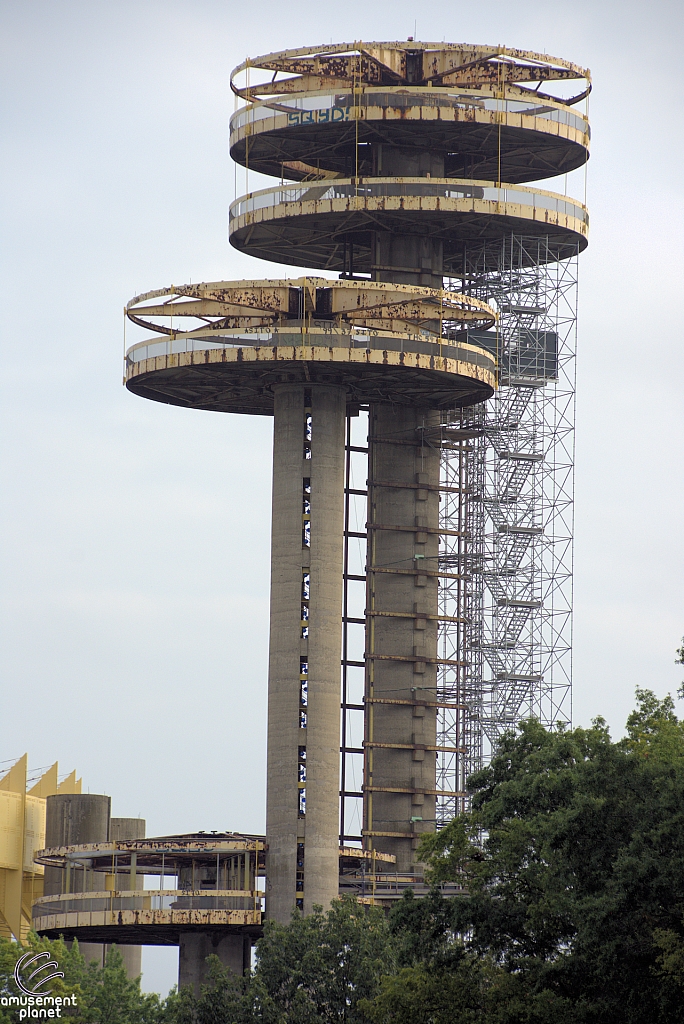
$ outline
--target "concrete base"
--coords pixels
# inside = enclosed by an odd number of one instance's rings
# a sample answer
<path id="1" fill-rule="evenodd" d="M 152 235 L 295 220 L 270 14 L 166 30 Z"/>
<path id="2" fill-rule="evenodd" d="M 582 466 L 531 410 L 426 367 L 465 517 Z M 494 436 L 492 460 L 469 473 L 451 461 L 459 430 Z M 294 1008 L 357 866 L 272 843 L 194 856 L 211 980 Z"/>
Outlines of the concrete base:
<path id="1" fill-rule="evenodd" d="M 46 848 L 59 847 L 108 841 L 111 801 L 110 796 L 90 794 L 58 794 L 47 797 L 46 805 Z M 67 885 L 66 872 L 59 868 L 46 867 L 44 878 L 44 895 L 55 895 L 65 892 L 80 892 L 91 887 L 87 884 L 83 870 L 73 868 Z"/>
<path id="2" fill-rule="evenodd" d="M 146 823 L 144 819 L 112 817 L 109 824 L 110 841 L 124 841 L 144 839 L 146 832 Z M 142 946 L 118 945 L 118 949 L 122 957 L 128 978 L 134 980 L 142 975 Z M 116 888 L 123 890 L 131 887 L 132 880 L 129 872 L 119 873 L 116 882 Z M 144 876 L 138 876 L 134 881 L 135 886 L 144 887 Z M 103 954 L 105 959 L 112 945 L 105 945 Z"/>
<path id="3" fill-rule="evenodd" d="M 179 953 L 179 988 L 192 988 L 196 996 L 200 996 L 202 987 L 210 982 L 209 965 L 206 959 L 212 955 L 218 956 L 222 964 L 236 975 L 243 975 L 250 965 L 251 953 L 251 938 L 238 932 L 230 934 L 194 932 L 181 934 Z"/>
<path id="4" fill-rule="evenodd" d="M 104 951 L 106 947 L 102 944 L 96 943 L 78 942 L 78 948 L 80 953 L 84 958 L 87 965 L 94 961 L 101 969 L 104 965 Z"/>

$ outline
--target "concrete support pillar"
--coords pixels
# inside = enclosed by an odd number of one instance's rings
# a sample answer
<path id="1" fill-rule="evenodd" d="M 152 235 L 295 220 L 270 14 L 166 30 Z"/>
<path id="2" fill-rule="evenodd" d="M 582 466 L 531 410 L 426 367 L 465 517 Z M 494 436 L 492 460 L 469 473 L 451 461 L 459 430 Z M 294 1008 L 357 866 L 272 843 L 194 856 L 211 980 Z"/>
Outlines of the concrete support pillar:
<path id="1" fill-rule="evenodd" d="M 58 794 L 47 797 L 46 806 L 46 847 L 51 848 L 108 841 L 111 801 L 110 796 L 89 794 Z M 57 868 L 45 868 L 44 895 L 56 895 L 65 891 L 67 871 Z M 80 892 L 92 889 L 91 880 L 83 867 L 76 865 L 69 871 L 69 892 Z"/>
<path id="2" fill-rule="evenodd" d="M 374 236 L 372 264 L 374 280 L 379 281 L 441 288 L 443 281 L 443 242 L 425 233 L 415 234 L 406 233 L 376 232 Z M 373 150 L 374 174 L 380 177 L 393 177 L 426 178 L 425 187 L 429 189 L 429 179 L 444 177 L 444 155 L 411 147 L 390 146 L 376 143 Z"/>
<path id="3" fill-rule="evenodd" d="M 343 541 L 344 438 L 346 393 L 344 387 L 282 384 L 275 387 L 268 732 L 267 805 L 267 915 L 285 923 L 296 906 L 307 914 L 315 903 L 327 907 L 338 894 L 338 834 L 341 626 Z"/>
<path id="4" fill-rule="evenodd" d="M 381 282 L 389 282 L 435 288 L 441 288 L 443 281 L 443 241 L 437 238 L 406 234 L 399 235 L 388 232 L 374 232 L 373 268 L 374 280 Z"/>
<path id="5" fill-rule="evenodd" d="M 110 796 L 90 794 L 58 794 L 47 797 L 46 805 L 46 848 L 105 842 L 109 840 L 111 801 Z M 60 893 L 93 891 L 93 874 L 84 866 L 75 865 L 68 871 L 49 867 L 45 869 L 44 890 L 45 895 L 56 895 Z M 79 950 L 88 962 L 94 960 L 102 965 L 104 958 L 104 946 L 94 943 L 79 943 Z"/>
<path id="6" fill-rule="evenodd" d="M 422 428 L 439 423 L 439 413 L 414 407 L 371 406 L 369 432 L 369 511 L 366 698 L 366 764 L 364 813 L 367 847 L 396 855 L 399 873 L 416 871 L 415 852 L 421 832 L 435 830 L 436 751 L 436 723 L 435 702 L 437 645 L 439 518 L 439 450 L 423 442 Z"/>
<path id="7" fill-rule="evenodd" d="M 204 932 L 191 932 L 183 931 L 180 936 L 179 959 L 179 988 L 192 988 L 196 996 L 201 995 L 201 987 L 209 983 L 210 976 L 207 958 L 212 955 L 218 956 L 222 964 L 236 975 L 243 975 L 250 965 L 251 951 L 251 937 L 240 933 L 231 934 Z"/>

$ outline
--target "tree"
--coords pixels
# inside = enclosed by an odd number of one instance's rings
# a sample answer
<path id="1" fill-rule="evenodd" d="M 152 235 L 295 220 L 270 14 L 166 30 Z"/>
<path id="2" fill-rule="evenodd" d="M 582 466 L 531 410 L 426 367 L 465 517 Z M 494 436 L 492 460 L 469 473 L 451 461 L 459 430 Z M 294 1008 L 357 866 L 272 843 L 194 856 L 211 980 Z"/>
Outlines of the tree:
<path id="1" fill-rule="evenodd" d="M 51 985 L 51 993 L 56 996 L 76 995 L 76 1005 L 64 1008 L 61 1015 L 81 1024 L 159 1024 L 173 1020 L 174 998 L 162 1003 L 157 995 L 141 993 L 140 979 L 130 980 L 127 976 L 121 955 L 114 946 L 109 950 L 104 968 L 94 963 L 87 964 L 76 941 L 67 946 L 61 939 L 52 941 L 30 933 L 25 946 L 0 936 L 0 995 L 19 995 L 12 976 L 16 962 L 27 951 L 47 951 L 65 975 L 64 979 L 56 979 Z M 0 1006 L 0 1024 L 15 1024 L 17 1018 L 15 1008 Z"/>
<path id="2" fill-rule="evenodd" d="M 100 969 L 94 962 L 86 966 L 81 984 L 83 999 L 81 1018 L 85 1024 L 155 1024 L 163 1018 L 163 1009 L 157 994 L 143 994 L 140 989 L 140 978 L 132 980 L 128 978 L 120 952 L 114 945 L 107 954 L 104 966 Z"/>
<path id="3" fill-rule="evenodd" d="M 684 725 L 676 718 L 671 697 L 660 701 L 648 690 L 637 690 L 637 709 L 629 716 L 626 739 L 613 743 L 603 720 L 595 720 L 591 729 L 547 731 L 535 721 L 522 722 L 519 730 L 504 737 L 492 764 L 470 780 L 473 811 L 423 841 L 421 855 L 430 863 L 433 880 L 461 880 L 465 894 L 452 900 L 452 934 L 468 935 L 466 950 L 499 966 L 528 993 L 527 1006 L 535 1006 L 536 1017 L 505 1016 L 510 1010 L 500 1003 L 496 1020 L 569 1020 L 582 1024 L 681 1021 L 684 928 Z"/>
<path id="4" fill-rule="evenodd" d="M 188 1002 L 170 1018 L 179 1024 L 192 1020 L 196 1024 L 349 1024 L 365 1024 L 368 1020 L 360 1007 L 360 1002 L 373 998 L 379 990 L 381 975 L 394 969 L 394 956 L 386 918 L 379 908 L 364 906 L 351 897 L 334 902 L 326 914 L 319 906 L 306 918 L 296 911 L 286 926 L 267 920 L 263 936 L 257 944 L 256 966 L 252 975 L 244 979 L 230 975 L 216 958 L 210 958 L 211 979 L 198 1000 Z"/>
<path id="5" fill-rule="evenodd" d="M 52 993 L 56 996 L 70 996 L 75 993 L 78 1006 L 65 1008 L 62 1012 L 65 1017 L 79 1018 L 79 1009 L 83 1003 L 83 990 L 82 986 L 86 965 L 76 943 L 69 947 L 61 940 L 52 941 L 41 938 L 34 933 L 30 933 L 25 946 L 0 936 L 0 996 L 16 996 L 21 995 L 15 984 L 13 975 L 16 963 L 22 955 L 29 951 L 37 953 L 45 951 L 49 953 L 51 960 L 57 960 L 60 970 L 64 972 L 64 979 L 55 979 L 51 986 Z M 15 1009 L 0 1006 L 0 1024 L 15 1024 L 17 1018 Z"/>
<path id="6" fill-rule="evenodd" d="M 363 906 L 350 896 L 335 902 L 325 915 L 319 907 L 306 917 L 296 913 L 286 927 L 268 921 L 263 938 L 258 942 L 256 970 L 249 991 L 253 1009 L 253 1019 L 264 1024 L 304 1024 L 326 1022 L 333 1024 L 355 1024 L 366 1019 L 359 1007 L 359 1002 L 375 995 L 382 974 L 392 971 L 394 958 L 385 916 L 379 908 Z"/>

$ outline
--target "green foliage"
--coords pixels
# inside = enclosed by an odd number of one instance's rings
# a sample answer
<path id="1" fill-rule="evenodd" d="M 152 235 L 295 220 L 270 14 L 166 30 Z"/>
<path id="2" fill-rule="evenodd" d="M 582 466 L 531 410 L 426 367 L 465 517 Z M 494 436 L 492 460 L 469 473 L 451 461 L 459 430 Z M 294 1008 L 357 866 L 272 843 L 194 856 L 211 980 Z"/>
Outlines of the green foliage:
<path id="1" fill-rule="evenodd" d="M 389 946 L 387 924 L 381 909 L 362 906 L 352 898 L 336 901 L 325 916 L 319 909 L 305 918 L 295 914 L 289 926 L 269 925 L 257 948 L 256 986 L 255 1019 L 270 1023 L 278 1021 L 306 1024 L 310 1021 L 346 1022 L 352 1024 L 363 1019 L 356 1008 L 359 1000 L 372 996 L 377 988 L 379 976 L 392 969 L 393 960 Z"/>
<path id="2" fill-rule="evenodd" d="M 681 962 L 684 909 L 684 726 L 677 720 L 670 697 L 660 701 L 650 691 L 639 690 L 625 739 L 614 743 L 601 719 L 590 729 L 549 732 L 533 721 L 522 723 L 518 733 L 506 735 L 490 766 L 472 778 L 473 812 L 425 841 L 422 850 L 436 880 L 452 879 L 465 885 L 464 897 L 453 900 L 452 931 L 469 935 L 468 952 L 492 959 L 513 977 L 523 980 L 531 1001 L 556 1003 L 551 1020 L 571 1006 L 570 1020 L 581 1024 L 681 1021 Z"/>
<path id="3" fill-rule="evenodd" d="M 162 1009 L 158 995 L 144 994 L 140 991 L 140 979 L 130 980 L 127 976 L 121 955 L 116 947 L 112 947 L 107 955 L 104 967 L 100 968 L 94 963 L 88 965 L 81 985 L 83 992 L 83 1005 L 81 1017 L 85 1024 L 152 1024 L 160 1019 Z"/>
<path id="4" fill-rule="evenodd" d="M 64 979 L 55 979 L 51 986 L 51 993 L 56 996 L 76 995 L 76 1006 L 63 1008 L 62 1016 L 80 1024 L 164 1024 L 175 1021 L 172 1012 L 174 998 L 162 1003 L 157 995 L 145 994 L 140 991 L 140 979 L 128 980 L 121 955 L 115 946 L 111 948 L 103 968 L 94 963 L 87 964 L 76 941 L 68 946 L 61 940 L 50 941 L 30 933 L 25 946 L 0 937 L 0 995 L 18 995 L 13 978 L 14 967 L 19 957 L 29 950 L 49 952 L 65 975 Z M 17 1016 L 14 1008 L 0 1006 L 0 1024 L 16 1024 Z"/>
<path id="5" fill-rule="evenodd" d="M 195 1006 L 195 1024 L 304 1024 L 359 1024 L 367 1020 L 359 1008 L 360 1001 L 371 998 L 378 992 L 381 974 L 394 969 L 388 925 L 381 910 L 361 905 L 352 898 L 336 901 L 325 915 L 319 907 L 306 918 L 296 912 L 287 926 L 267 921 L 263 938 L 258 942 L 255 972 L 247 979 L 232 978 L 217 961 L 211 965 L 212 979 Z"/>
<path id="6" fill-rule="evenodd" d="M 684 637 L 682 637 L 681 643 L 680 647 L 676 651 L 677 656 L 675 660 L 675 664 L 680 664 L 684 665 Z M 680 699 L 684 699 L 684 683 L 682 683 L 677 692 Z"/>
<path id="7" fill-rule="evenodd" d="M 65 975 L 64 979 L 55 979 L 51 989 L 52 995 L 65 997 L 75 994 L 80 1005 L 83 1001 L 83 989 L 82 985 L 86 968 L 85 962 L 79 951 L 77 942 L 68 948 L 62 940 L 51 941 L 38 937 L 35 933 L 30 933 L 25 946 L 0 936 L 0 995 L 16 996 L 21 994 L 14 983 L 13 974 L 17 960 L 26 952 L 49 952 L 52 959 L 56 959 Z M 16 1024 L 17 1017 L 15 1009 L 0 1006 L 0 1024 L 11 1021 Z M 64 1017 L 71 1017 L 78 1020 L 78 1008 L 68 1007 L 61 1012 Z"/>
<path id="8" fill-rule="evenodd" d="M 185 989 L 179 994 L 173 1024 L 247 1024 L 252 1020 L 250 1002 L 246 996 L 249 981 L 231 974 L 216 955 L 208 956 L 209 982 L 203 988 L 200 998 L 196 1001 L 189 990 Z"/>
<path id="9" fill-rule="evenodd" d="M 465 959 L 456 970 L 438 973 L 422 965 L 411 968 L 403 968 L 396 976 L 383 977 L 380 992 L 374 1000 L 361 1004 L 373 1024 L 450 1024 L 478 1024 L 483 1020 L 484 1002 L 480 984 L 480 972 L 477 962 L 472 959 Z"/>
<path id="10" fill-rule="evenodd" d="M 676 664 L 684 664 L 684 637 L 682 637 L 681 644 L 679 649 L 677 649 L 677 657 L 675 661 Z"/>

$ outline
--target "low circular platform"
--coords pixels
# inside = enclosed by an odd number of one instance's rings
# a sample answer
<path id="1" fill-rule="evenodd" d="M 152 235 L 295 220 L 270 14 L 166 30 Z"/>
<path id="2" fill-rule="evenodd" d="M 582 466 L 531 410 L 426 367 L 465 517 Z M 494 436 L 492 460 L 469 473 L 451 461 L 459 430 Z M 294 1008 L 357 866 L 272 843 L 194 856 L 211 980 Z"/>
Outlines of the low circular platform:
<path id="1" fill-rule="evenodd" d="M 171 287 L 137 296 L 127 304 L 127 315 L 135 324 L 156 332 L 130 347 L 126 353 L 125 384 L 130 391 L 158 402 L 225 412 L 272 415 L 274 386 L 280 383 L 336 384 L 346 387 L 350 406 L 379 401 L 418 404 L 436 408 L 474 404 L 492 395 L 496 382 L 496 360 L 491 350 L 469 341 L 468 328 L 487 332 L 496 322 L 496 313 L 482 301 L 447 290 L 306 277 L 287 281 L 220 282 Z"/>
<path id="2" fill-rule="evenodd" d="M 338 180 L 272 187 L 238 198 L 230 207 L 230 243 L 239 250 L 260 259 L 332 271 L 345 271 L 346 245 L 354 244 L 354 268 L 357 273 L 383 272 L 373 261 L 373 237 L 378 233 L 424 236 L 443 241 L 444 274 L 461 276 L 466 248 L 470 257 L 490 246 L 500 246 L 501 238 L 511 234 L 543 239 L 543 251 L 532 256 L 534 263 L 562 260 L 582 251 L 588 243 L 589 214 L 585 206 L 569 197 L 524 186 L 465 180 L 412 178 L 375 178 Z"/>
<path id="3" fill-rule="evenodd" d="M 47 938 L 77 939 L 81 941 L 126 944 L 179 945 L 180 934 L 190 931 L 242 931 L 252 928 L 259 933 L 263 914 L 263 894 L 219 890 L 209 896 L 206 891 L 168 890 L 139 890 L 120 892 L 103 891 L 44 897 L 33 903 L 33 929 Z"/>
<path id="4" fill-rule="evenodd" d="M 496 379 L 495 360 L 491 354 L 470 344 L 457 346 L 370 335 L 353 338 L 350 332 L 339 335 L 325 331 L 314 321 L 310 328 L 301 328 L 293 345 L 293 329 L 281 336 L 274 332 L 271 345 L 226 345 L 217 337 L 214 344 L 204 340 L 204 348 L 174 353 L 171 340 L 155 341 L 150 345 L 167 347 L 167 353 L 135 359 L 146 346 L 142 345 L 128 352 L 125 385 L 130 391 L 143 397 L 168 404 L 226 412 L 273 415 L 273 386 L 282 383 L 344 385 L 350 405 L 384 402 L 422 405 L 434 408 L 464 406 L 483 401 L 493 394 Z"/>
<path id="5" fill-rule="evenodd" d="M 48 867 L 69 870 L 68 878 L 87 885 L 87 891 L 67 892 L 41 897 L 32 903 L 33 930 L 45 937 L 89 942 L 143 945 L 178 945 L 182 936 L 192 932 L 220 934 L 237 933 L 258 938 L 262 933 L 264 891 L 257 888 L 257 878 L 265 875 L 266 838 L 232 833 L 215 833 L 67 846 L 39 851 L 35 860 Z M 339 850 L 341 891 L 347 891 L 346 877 L 360 878 L 369 871 L 391 872 L 395 857 L 345 846 Z M 115 881 L 130 877 L 130 871 L 140 880 L 149 875 L 186 882 L 184 887 L 154 889 L 114 890 Z M 238 883 L 235 888 L 216 888 L 218 881 Z"/>
<path id="6" fill-rule="evenodd" d="M 65 892 L 41 897 L 32 906 L 33 927 L 40 935 L 92 942 L 128 944 L 179 944 L 181 934 L 191 931 L 234 932 L 260 934 L 264 895 L 258 888 L 256 878 L 264 873 L 265 840 L 261 837 L 233 833 L 197 834 L 69 846 L 42 850 L 36 854 L 37 863 L 62 870 Z M 146 876 L 157 876 L 162 882 L 162 888 L 146 890 L 142 884 Z M 171 888 L 164 888 L 165 878 L 172 882 Z M 120 888 L 129 879 L 132 886 Z"/>

